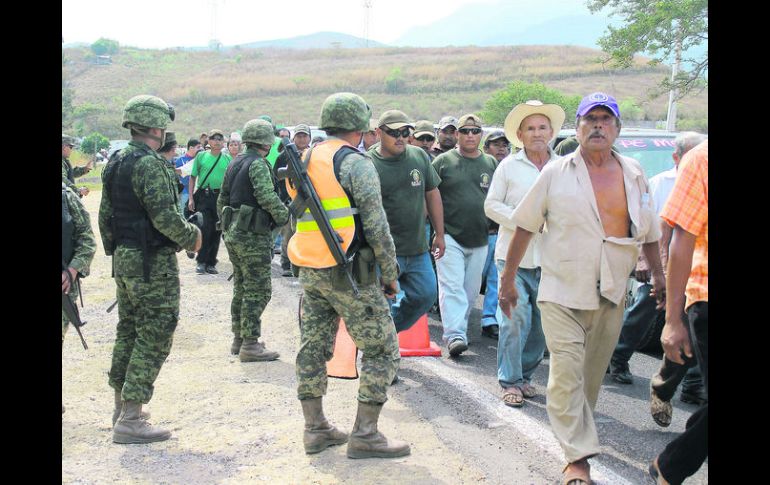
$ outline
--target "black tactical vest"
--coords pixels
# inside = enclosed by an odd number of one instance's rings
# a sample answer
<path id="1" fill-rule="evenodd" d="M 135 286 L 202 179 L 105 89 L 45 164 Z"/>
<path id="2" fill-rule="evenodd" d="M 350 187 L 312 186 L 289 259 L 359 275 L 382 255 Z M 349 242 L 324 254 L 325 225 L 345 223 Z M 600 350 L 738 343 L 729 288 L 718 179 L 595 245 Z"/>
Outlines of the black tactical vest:
<path id="1" fill-rule="evenodd" d="M 134 192 L 131 180 L 136 160 L 153 153 L 142 147 L 127 155 L 122 152 L 114 156 L 105 169 L 105 180 L 109 187 L 110 200 L 112 204 L 111 226 L 113 231 L 114 244 L 142 249 L 143 257 L 143 269 L 145 281 L 149 281 L 149 253 L 160 247 L 170 247 L 175 249 L 178 245 L 158 231 L 153 225 Z"/>
<path id="2" fill-rule="evenodd" d="M 62 189 L 62 263 L 63 269 L 69 266 L 74 253 L 74 244 L 73 240 L 75 227 L 70 212 L 66 192 L 68 189 L 63 184 Z"/>
<path id="3" fill-rule="evenodd" d="M 260 207 L 253 193 L 254 187 L 249 175 L 249 169 L 251 165 L 259 156 L 255 153 L 247 153 L 238 154 L 228 168 L 225 176 L 225 180 L 230 189 L 230 201 L 229 205 L 235 209 L 239 208 L 243 204 L 255 207 Z"/>

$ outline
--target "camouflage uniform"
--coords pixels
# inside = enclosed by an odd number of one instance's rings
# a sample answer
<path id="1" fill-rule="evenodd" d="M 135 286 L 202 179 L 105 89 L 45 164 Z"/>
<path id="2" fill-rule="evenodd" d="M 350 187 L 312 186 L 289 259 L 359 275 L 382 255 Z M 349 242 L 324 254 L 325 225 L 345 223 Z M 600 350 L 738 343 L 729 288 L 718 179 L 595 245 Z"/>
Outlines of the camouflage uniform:
<path id="1" fill-rule="evenodd" d="M 149 253 L 149 282 L 145 281 L 143 274 L 143 254 L 141 249 L 120 244 L 115 247 L 116 240 L 111 225 L 113 212 L 110 194 L 109 175 L 115 168 L 112 161 L 102 174 L 103 186 L 99 218 L 101 236 L 106 253 L 113 256 L 113 272 L 117 287 L 119 319 L 108 384 L 122 393 L 123 400 L 148 403 L 152 396 L 154 382 L 171 348 L 173 335 L 178 321 L 180 288 L 176 250 L 170 247 L 161 247 Z M 183 220 L 180 209 L 176 181 L 168 169 L 166 161 L 142 142 L 132 141 L 117 157 L 122 160 L 136 150 L 142 150 L 147 154 L 136 160 L 130 183 L 152 224 L 159 232 L 185 249 L 194 249 L 197 233 L 195 226 Z"/>
<path id="2" fill-rule="evenodd" d="M 249 339 L 258 339 L 261 335 L 261 315 L 271 298 L 271 274 L 270 265 L 273 254 L 272 236 L 269 228 L 263 233 L 239 230 L 233 223 L 224 232 L 224 240 L 233 267 L 234 277 L 233 296 L 231 306 L 232 330 L 236 338 Z M 284 225 L 288 219 L 288 210 L 276 194 L 273 176 L 268 163 L 263 157 L 258 156 L 255 148 L 248 148 L 244 155 L 258 157 L 249 165 L 248 176 L 253 186 L 253 194 L 260 207 L 269 213 L 276 225 Z M 217 214 L 222 221 L 222 211 L 225 206 L 229 206 L 231 201 L 231 184 L 233 175 L 229 169 L 225 176 L 217 203 Z M 228 169 L 241 165 L 236 160 Z"/>
<path id="3" fill-rule="evenodd" d="M 386 390 L 396 374 L 400 359 L 397 336 L 388 305 L 378 281 L 368 285 L 358 285 L 361 296 L 355 297 L 348 283 L 334 274 L 340 268 L 313 269 L 302 266 L 299 278 L 305 293 L 302 306 L 303 316 L 300 347 L 296 361 L 296 370 L 299 382 L 298 395 L 300 400 L 321 397 L 326 393 L 327 383 L 326 362 L 332 358 L 334 341 L 338 325 L 338 316 L 342 317 L 353 340 L 363 353 L 358 401 L 366 403 L 384 403 L 387 399 Z M 384 281 L 394 281 L 399 277 L 395 249 L 381 200 L 379 176 L 371 160 L 366 154 L 351 153 L 343 159 L 340 170 L 340 184 L 353 196 L 360 215 L 367 243 L 373 250 Z"/>
<path id="4" fill-rule="evenodd" d="M 80 276 L 84 277 L 89 274 L 89 268 L 96 251 L 96 241 L 91 226 L 89 214 L 81 202 L 78 194 L 67 188 L 66 184 L 62 182 L 63 203 L 66 203 L 73 227 L 72 242 L 73 252 L 70 261 L 63 261 L 67 266 L 76 270 Z M 79 285 L 73 285 L 68 293 L 70 298 L 76 305 L 79 294 Z M 62 309 L 62 345 L 67 330 L 69 321 Z"/>
<path id="5" fill-rule="evenodd" d="M 90 171 L 85 167 L 72 167 L 72 165 L 68 158 L 62 156 L 62 182 L 68 187 L 72 189 L 80 197 L 78 189 L 74 183 L 74 179 L 77 177 L 81 177 Z M 75 144 L 75 138 L 62 134 L 62 146 L 66 143 L 71 144 Z"/>

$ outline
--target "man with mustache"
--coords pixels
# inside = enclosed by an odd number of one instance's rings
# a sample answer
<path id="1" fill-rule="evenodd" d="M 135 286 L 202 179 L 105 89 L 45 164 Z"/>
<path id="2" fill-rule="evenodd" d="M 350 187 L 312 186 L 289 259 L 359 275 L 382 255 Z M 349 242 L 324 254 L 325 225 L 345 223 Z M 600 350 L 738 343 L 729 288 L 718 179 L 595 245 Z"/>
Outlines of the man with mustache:
<path id="1" fill-rule="evenodd" d="M 665 302 L 665 282 L 658 250 L 660 230 L 653 208 L 648 182 L 638 161 L 613 152 L 611 148 L 621 129 L 620 113 L 615 98 L 598 91 L 583 98 L 577 110 L 576 129 L 579 146 L 574 153 L 548 163 L 511 216 L 512 225 L 516 226 L 506 257 L 506 262 L 500 282 L 499 304 L 503 312 L 510 317 L 518 299 L 515 276 L 532 236 L 546 226 L 541 239 L 541 277 L 537 302 L 541 312 L 542 326 L 551 355 L 546 399 L 549 421 L 568 462 L 564 470 L 564 484 L 583 485 L 591 483 L 588 460 L 601 452 L 593 413 L 603 378 L 621 330 L 627 277 L 635 266 L 640 244 L 651 270 L 653 290 L 660 308 Z"/>
<path id="2" fill-rule="evenodd" d="M 438 146 L 431 149 L 430 152 L 433 158 L 452 149 L 456 146 L 458 141 L 457 132 L 457 119 L 449 115 L 441 118 L 439 122 L 439 128 L 437 134 L 438 142 Z"/>
<path id="3" fill-rule="evenodd" d="M 379 174 L 383 205 L 394 242 L 400 271 L 398 279 L 403 298 L 391 303 L 391 314 L 398 333 L 409 328 L 429 310 L 437 295 L 435 274 L 431 265 L 431 253 L 437 259 L 441 258 L 445 250 L 442 201 L 437 187 L 441 180 L 432 166 L 430 158 L 425 151 L 407 143 L 414 126 L 405 113 L 398 110 L 388 110 L 381 115 L 377 123 L 377 133 L 381 143 L 368 151 Z M 430 249 L 426 239 L 423 226 L 426 210 L 436 231 L 436 235 Z"/>

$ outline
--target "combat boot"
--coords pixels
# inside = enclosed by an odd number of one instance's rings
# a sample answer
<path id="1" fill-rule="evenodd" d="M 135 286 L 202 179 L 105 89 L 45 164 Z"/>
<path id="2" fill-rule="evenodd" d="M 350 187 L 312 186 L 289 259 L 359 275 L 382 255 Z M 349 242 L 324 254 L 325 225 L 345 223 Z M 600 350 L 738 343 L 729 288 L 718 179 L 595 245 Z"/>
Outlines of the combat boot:
<path id="1" fill-rule="evenodd" d="M 410 455 L 410 445 L 403 441 L 387 439 L 376 427 L 383 404 L 367 404 L 359 401 L 355 424 L 350 436 L 347 449 L 347 456 L 354 459 L 363 458 L 392 458 Z"/>
<path id="2" fill-rule="evenodd" d="M 239 355 L 241 362 L 268 361 L 279 359 L 279 353 L 272 351 L 268 351 L 265 347 L 264 343 L 258 341 L 257 339 L 245 338 L 241 346 Z"/>
<path id="3" fill-rule="evenodd" d="M 243 341 L 239 334 L 238 336 L 234 336 L 231 346 L 230 350 L 232 355 L 238 355 L 240 351 Z"/>
<path id="4" fill-rule="evenodd" d="M 121 395 L 121 391 L 116 390 L 114 397 L 115 408 L 113 413 L 112 420 L 113 428 L 119 417 L 122 410 L 123 403 Z M 150 416 L 150 412 L 141 411 L 140 415 L 140 419 L 148 420 Z"/>
<path id="5" fill-rule="evenodd" d="M 317 398 L 300 400 L 305 421 L 303 437 L 304 448 L 307 454 L 312 454 L 317 453 L 331 446 L 343 444 L 348 441 L 348 434 L 339 430 L 328 422 L 323 413 L 322 402 L 322 398 Z"/>
<path id="6" fill-rule="evenodd" d="M 160 428 L 154 427 L 147 421 L 141 418 L 141 411 L 142 403 L 135 401 L 125 401 L 120 416 L 113 429 L 113 442 L 121 444 L 133 444 L 157 442 L 166 440 L 171 437 L 171 432 Z"/>

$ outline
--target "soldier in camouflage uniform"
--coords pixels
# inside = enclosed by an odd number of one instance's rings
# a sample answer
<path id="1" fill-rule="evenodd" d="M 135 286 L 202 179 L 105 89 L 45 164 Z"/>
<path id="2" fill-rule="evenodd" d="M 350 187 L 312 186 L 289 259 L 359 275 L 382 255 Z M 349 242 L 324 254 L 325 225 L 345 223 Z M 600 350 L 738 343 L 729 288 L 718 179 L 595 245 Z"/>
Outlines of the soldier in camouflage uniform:
<path id="1" fill-rule="evenodd" d="M 89 193 L 89 189 L 86 187 L 79 188 L 75 186 L 74 181 L 75 177 L 79 177 L 89 173 L 93 166 L 93 160 L 89 161 L 87 165 L 83 167 L 72 167 L 71 163 L 68 158 L 75 145 L 76 140 L 72 137 L 62 133 L 62 182 L 65 184 L 81 197 Z"/>
<path id="2" fill-rule="evenodd" d="M 322 398 L 327 388 L 326 361 L 331 359 L 340 316 L 344 318 L 347 329 L 356 345 L 363 353 L 356 421 L 348 442 L 347 455 L 351 458 L 381 457 L 386 458 L 408 455 L 411 450 L 406 442 L 388 439 L 376 430 L 379 415 L 387 396 L 387 388 L 396 374 L 400 359 L 397 335 L 383 291 L 392 298 L 397 291 L 398 265 L 386 215 L 383 209 L 378 174 L 370 158 L 355 149 L 369 125 L 372 110 L 361 97 L 351 93 L 337 93 L 328 97 L 323 104 L 320 125 L 330 136 L 327 140 L 313 146 L 308 155 L 308 173 L 319 194 L 335 230 L 344 235 L 343 248 L 349 253 L 357 247 L 357 268 L 368 268 L 362 272 L 356 271 L 360 295 L 355 296 L 340 266 L 336 266 L 327 246 L 319 239 L 317 228 L 308 213 L 299 219 L 296 232 L 289 243 L 289 256 L 293 265 L 300 267 L 299 279 L 303 287 L 301 344 L 296 361 L 298 392 L 305 420 L 304 443 L 306 453 L 317 453 L 332 445 L 346 443 L 348 436 L 330 424 L 323 415 Z M 342 188 L 347 197 L 340 205 L 344 208 L 330 210 L 331 204 L 340 204 L 340 197 L 327 198 L 322 193 L 340 193 Z M 319 167 L 331 172 L 332 159 L 341 160 L 338 173 L 319 173 Z M 350 242 L 349 224 L 355 228 L 355 235 Z M 377 264 L 381 277 L 374 269 Z"/>
<path id="3" fill-rule="evenodd" d="M 79 292 L 79 285 L 74 283 L 80 277 L 86 277 L 89 273 L 89 268 L 96 251 L 96 241 L 91 227 L 89 215 L 76 193 L 69 189 L 62 181 L 62 292 L 67 294 L 76 306 Z M 62 309 L 62 347 L 69 321 Z M 62 413 L 66 410 L 62 404 Z"/>
<path id="4" fill-rule="evenodd" d="M 265 157 L 269 151 L 274 139 L 272 124 L 264 120 L 256 119 L 247 122 L 243 129 L 242 139 L 247 148 L 245 152 L 237 156 L 228 167 L 217 202 L 217 211 L 224 235 L 224 241 L 232 263 L 234 276 L 233 297 L 231 305 L 232 329 L 234 337 L 230 352 L 239 355 L 241 362 L 268 361 L 278 359 L 279 353 L 265 349 L 264 343 L 258 341 L 261 334 L 261 316 L 271 297 L 271 273 L 270 266 L 273 253 L 271 230 L 286 223 L 288 219 L 288 210 L 278 197 L 275 178 Z"/>
<path id="5" fill-rule="evenodd" d="M 202 240 L 199 229 L 183 219 L 180 209 L 176 181 L 168 167 L 168 162 L 155 151 L 163 145 L 167 124 L 174 119 L 173 108 L 156 96 L 141 95 L 130 98 L 124 109 L 122 127 L 131 129 L 131 142 L 109 162 L 102 175 L 103 187 L 99 218 L 99 227 L 106 254 L 113 256 L 113 274 L 117 288 L 119 318 L 108 383 L 115 391 L 115 411 L 113 415 L 113 441 L 117 443 L 143 443 L 166 440 L 172 435 L 169 431 L 153 427 L 142 416 L 142 404 L 150 402 L 153 392 L 153 384 L 170 350 L 174 331 L 178 322 L 180 285 L 176 252 L 183 248 L 197 252 Z"/>

